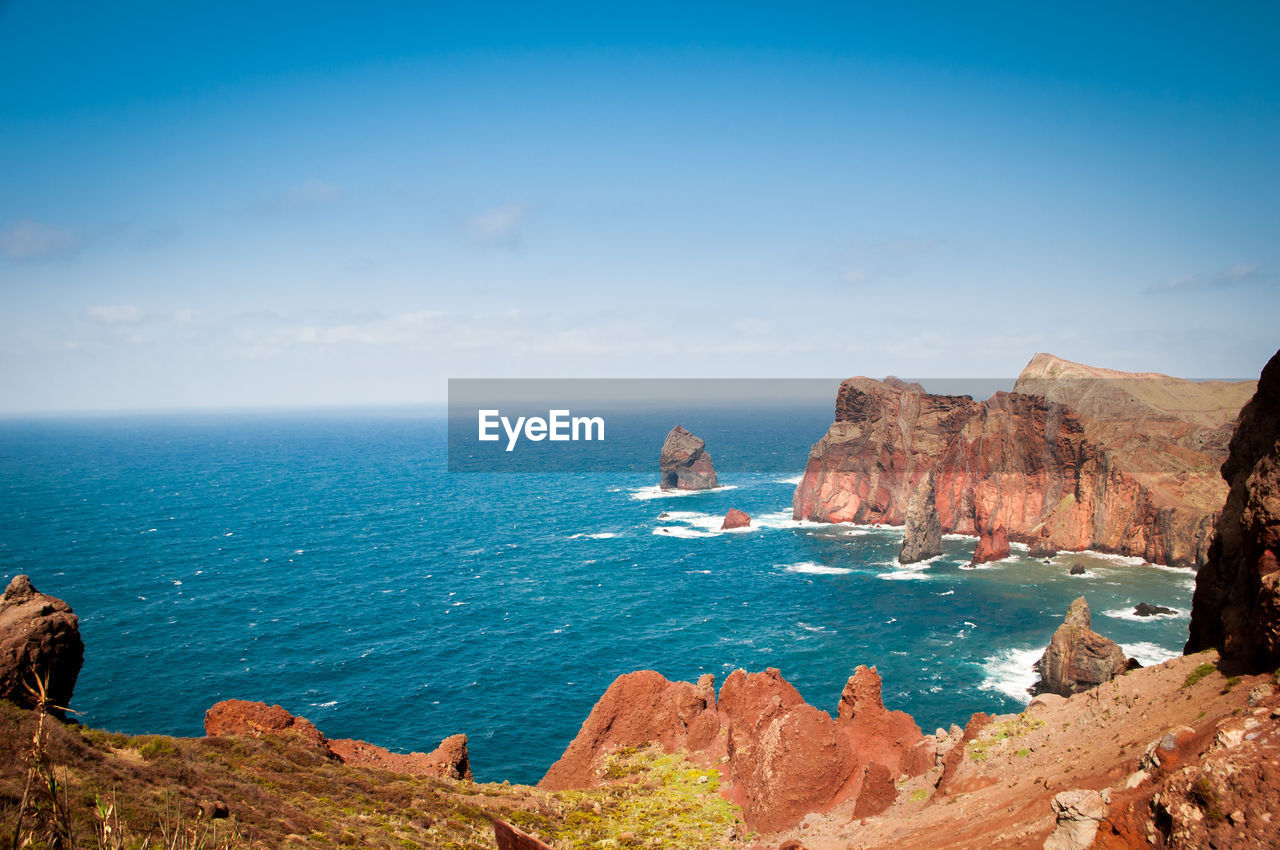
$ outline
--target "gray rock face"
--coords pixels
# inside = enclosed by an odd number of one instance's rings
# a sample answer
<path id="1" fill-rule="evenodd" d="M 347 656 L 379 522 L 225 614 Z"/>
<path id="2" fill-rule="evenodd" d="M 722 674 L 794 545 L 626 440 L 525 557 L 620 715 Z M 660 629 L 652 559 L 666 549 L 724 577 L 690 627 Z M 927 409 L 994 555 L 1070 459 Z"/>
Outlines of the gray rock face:
<path id="1" fill-rule="evenodd" d="M 1107 813 L 1107 805 L 1102 795 L 1095 790 L 1074 790 L 1058 793 L 1050 804 L 1058 825 L 1044 845 L 1045 850 L 1083 850 L 1093 845 L 1100 823 Z"/>
<path id="2" fill-rule="evenodd" d="M 700 490 L 717 488 L 718 483 L 711 456 L 705 449 L 704 441 L 677 424 L 664 440 L 659 461 L 661 489 Z"/>
<path id="3" fill-rule="evenodd" d="M 78 630 L 78 618 L 64 601 L 36 591 L 26 574 L 13 577 L 0 603 L 0 697 L 24 707 L 34 707 L 36 701 L 28 689 L 38 679 L 47 681 L 46 699 L 52 703 L 51 713 L 62 716 L 61 708 L 68 706 L 83 660 L 84 646 Z"/>
<path id="4" fill-rule="evenodd" d="M 904 538 L 899 557 L 899 563 L 906 564 L 917 562 L 940 555 L 942 551 L 942 529 L 936 506 L 934 471 L 930 471 L 910 499 L 905 516 Z"/>
<path id="5" fill-rule="evenodd" d="M 1072 602 L 1064 622 L 1055 632 L 1048 647 L 1035 665 L 1042 679 L 1032 689 L 1033 693 L 1051 693 L 1068 696 L 1085 691 L 1111 679 L 1126 669 L 1127 659 L 1119 645 L 1091 630 L 1091 617 L 1085 597 L 1080 597 Z"/>

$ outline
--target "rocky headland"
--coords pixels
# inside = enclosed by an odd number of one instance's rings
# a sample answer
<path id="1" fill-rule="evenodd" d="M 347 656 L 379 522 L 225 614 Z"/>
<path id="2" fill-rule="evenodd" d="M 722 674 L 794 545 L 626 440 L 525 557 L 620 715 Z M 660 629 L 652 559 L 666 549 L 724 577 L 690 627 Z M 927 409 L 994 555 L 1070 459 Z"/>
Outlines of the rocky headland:
<path id="1" fill-rule="evenodd" d="M 1215 517 L 1227 494 L 1218 472 L 1237 413 L 1255 389 L 1255 382 L 1196 382 L 1150 373 L 1124 373 L 1077 364 L 1038 353 L 1021 373 L 1012 393 L 998 392 L 989 399 L 927 394 L 917 385 L 855 377 L 843 382 L 837 395 L 834 424 L 812 450 L 802 480 L 793 497 L 793 517 L 798 520 L 903 525 L 912 496 L 931 472 L 935 475 L 937 511 L 943 531 L 981 537 L 974 563 L 1004 556 L 1003 538 L 1031 546 L 1039 553 L 1088 549 L 1140 557 L 1153 563 L 1188 566 L 1204 564 Z"/>

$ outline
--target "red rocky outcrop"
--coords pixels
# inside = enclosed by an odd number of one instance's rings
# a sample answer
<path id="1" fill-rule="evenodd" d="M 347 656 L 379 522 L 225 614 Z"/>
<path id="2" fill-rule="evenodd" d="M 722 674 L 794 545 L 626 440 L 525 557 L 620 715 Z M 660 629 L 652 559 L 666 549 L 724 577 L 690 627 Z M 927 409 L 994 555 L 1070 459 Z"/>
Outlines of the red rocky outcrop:
<path id="1" fill-rule="evenodd" d="M 716 701 L 711 679 L 705 675 L 697 685 L 669 681 L 651 670 L 617 678 L 594 708 L 575 739 L 539 785 L 552 790 L 596 785 L 601 757 L 616 748 L 656 741 L 668 752 L 680 750 L 719 767 L 727 781 L 722 790 L 730 800 L 742 806 L 745 822 L 753 829 L 770 832 L 795 826 L 808 812 L 823 811 L 843 801 L 854 800 L 856 810 L 873 813 L 888 807 L 896 796 L 896 779 L 904 773 L 917 776 L 934 763 L 931 745 L 906 713 L 886 711 L 880 700 L 880 681 L 875 669 L 860 667 L 847 685 L 836 718 L 809 705 L 775 668 L 757 674 L 736 670 L 726 680 Z"/>
<path id="2" fill-rule="evenodd" d="M 705 441 L 693 435 L 678 424 L 669 432 L 662 447 L 659 460 L 661 489 L 698 490 L 717 488 L 718 482 L 711 456 L 705 449 Z"/>
<path id="3" fill-rule="evenodd" d="M 943 531 L 977 535 L 1003 528 L 1011 540 L 1037 544 L 1038 551 L 1094 549 L 1138 556 L 1156 563 L 1188 565 L 1203 563 L 1214 516 L 1226 491 L 1207 471 L 1221 461 L 1221 425 L 1233 418 L 1251 387 L 1249 383 L 1194 382 L 1160 376 L 1109 372 L 1038 354 L 1023 372 L 1013 393 L 999 392 L 983 403 L 966 396 L 930 395 L 912 385 L 858 377 L 843 381 L 837 396 L 834 424 L 813 448 L 793 501 L 794 519 L 902 525 L 910 498 L 931 471 L 935 474 L 937 511 Z"/>
<path id="4" fill-rule="evenodd" d="M 969 566 L 976 566 L 1008 557 L 1011 551 L 1008 533 L 1002 526 L 993 530 L 982 528 Z"/>
<path id="5" fill-rule="evenodd" d="M 36 701 L 30 688 L 35 688 L 37 680 L 46 682 L 46 699 L 51 713 L 63 717 L 63 708 L 68 707 L 83 660 L 84 646 L 78 630 L 78 618 L 64 601 L 37 591 L 26 575 L 17 575 L 11 581 L 0 602 L 0 699 L 7 699 L 21 706 L 34 707 Z"/>
<path id="6" fill-rule="evenodd" d="M 751 517 L 743 511 L 736 509 L 730 509 L 726 514 L 722 523 L 721 530 L 728 530 L 749 527 L 751 522 Z"/>
<path id="7" fill-rule="evenodd" d="M 1280 351 L 1263 368 L 1256 394 L 1242 410 L 1221 473 L 1230 488 L 1225 505 L 1218 518 L 1207 564 L 1198 573 L 1186 653 L 1217 647 L 1228 664 L 1241 664 L 1253 671 L 1271 671 L 1280 665 Z"/>
<path id="8" fill-rule="evenodd" d="M 399 754 L 366 742 L 348 739 L 328 740 L 313 723 L 304 718 L 295 716 L 280 706 L 244 700 L 230 699 L 217 703 L 206 712 L 204 724 L 206 735 L 259 737 L 270 735 L 296 739 L 326 755 L 348 764 L 411 775 L 453 779 L 471 779 L 466 735 L 456 735 L 446 738 L 438 748 L 430 753 Z"/>

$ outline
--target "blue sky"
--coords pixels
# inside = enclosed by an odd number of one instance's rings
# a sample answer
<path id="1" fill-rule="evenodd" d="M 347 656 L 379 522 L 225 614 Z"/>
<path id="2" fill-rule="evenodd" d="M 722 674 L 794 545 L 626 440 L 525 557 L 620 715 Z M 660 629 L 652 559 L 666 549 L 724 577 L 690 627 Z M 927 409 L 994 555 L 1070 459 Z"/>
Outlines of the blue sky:
<path id="1" fill-rule="evenodd" d="M 1153 4 L 1035 9 L 1023 4 L 742 5 L 396 4 L 56 4 L 0 1 L 0 412 L 441 402 L 449 377 L 840 377 L 844 376 L 1013 377 L 1036 350 L 1109 367 L 1204 377 L 1254 377 L 1279 344 L 1280 56 L 1272 45 L 1280 14 L 1269 4 Z"/>

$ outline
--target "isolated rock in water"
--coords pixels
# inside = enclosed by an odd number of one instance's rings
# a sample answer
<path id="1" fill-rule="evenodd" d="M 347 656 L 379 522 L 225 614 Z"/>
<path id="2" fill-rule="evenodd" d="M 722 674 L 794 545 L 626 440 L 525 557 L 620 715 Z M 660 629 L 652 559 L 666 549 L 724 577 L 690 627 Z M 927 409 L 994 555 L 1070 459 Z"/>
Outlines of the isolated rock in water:
<path id="1" fill-rule="evenodd" d="M 1172 615 L 1178 612 L 1173 609 L 1144 602 L 1138 604 L 1134 610 L 1134 614 L 1138 616 L 1145 617 L 1160 615 Z"/>
<path id="2" fill-rule="evenodd" d="M 904 537 L 899 556 L 900 564 L 911 564 L 942 554 L 942 527 L 936 510 L 935 479 L 934 473 L 931 469 L 912 496 L 905 514 Z"/>
<path id="3" fill-rule="evenodd" d="M 204 723 L 206 736 L 229 736 L 260 737 L 267 735 L 298 738 L 330 758 L 334 755 L 325 736 L 307 719 L 293 715 L 279 705 L 270 705 L 260 702 L 231 699 L 218 702 L 206 712 Z"/>
<path id="4" fill-rule="evenodd" d="M 1042 679 L 1031 689 L 1033 693 L 1051 693 L 1066 696 L 1085 691 L 1111 679 L 1126 669 L 1127 659 L 1118 644 L 1092 631 L 1090 611 L 1084 596 L 1072 601 L 1063 624 L 1056 630 L 1047 648 L 1035 666 Z"/>
<path id="5" fill-rule="evenodd" d="M 1057 827 L 1043 845 L 1046 850 L 1084 850 L 1093 844 L 1100 823 L 1107 815 L 1107 806 L 1099 792 L 1092 790 L 1074 790 L 1058 793 L 1050 804 L 1057 820 Z"/>
<path id="6" fill-rule="evenodd" d="M 706 450 L 704 441 L 677 424 L 666 437 L 660 454 L 660 489 L 697 490 L 712 489 L 719 486 L 710 454 Z"/>
<path id="7" fill-rule="evenodd" d="M 727 513 L 722 524 L 721 529 L 726 530 L 749 527 L 751 522 L 751 517 L 741 510 L 735 509 L 730 509 Z"/>
<path id="8" fill-rule="evenodd" d="M 991 530 L 984 529 L 980 534 L 969 566 L 976 566 L 1008 557 L 1011 551 L 1007 532 L 1002 526 Z"/>
<path id="9" fill-rule="evenodd" d="M 1218 518 L 1206 565 L 1198 572 L 1186 653 L 1191 653 L 1212 647 L 1220 649 L 1223 659 L 1241 663 L 1254 672 L 1271 671 L 1280 665 L 1280 351 L 1263 368 L 1255 396 L 1243 407 L 1230 442 L 1229 457 L 1220 470 L 1229 487 L 1226 502 Z"/>
<path id="10" fill-rule="evenodd" d="M 1033 539 L 1029 545 L 1029 556 L 1035 558 L 1047 558 L 1057 554 L 1058 549 L 1053 543 L 1046 530 L 1042 529 L 1041 535 Z"/>
<path id="11" fill-rule="evenodd" d="M 444 739 L 438 748 L 428 753 L 415 752 L 406 754 L 392 752 L 382 747 L 358 740 L 348 739 L 338 739 L 329 741 L 330 750 L 344 763 L 410 775 L 450 779 L 472 779 L 466 735 L 458 734 Z"/>
<path id="12" fill-rule="evenodd" d="M 1078 563 L 1072 565 L 1069 572 L 1070 575 L 1085 575 L 1086 573 L 1085 565 Z"/>
<path id="13" fill-rule="evenodd" d="M 38 680 L 46 682 L 46 698 L 54 715 L 63 716 L 62 708 L 68 707 L 84 657 L 84 645 L 78 630 L 78 618 L 64 601 L 36 591 L 27 575 L 17 575 L 11 581 L 0 602 L 0 697 L 23 707 L 34 708 L 36 700 L 28 689 Z"/>

